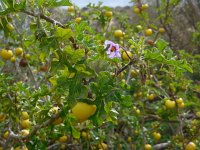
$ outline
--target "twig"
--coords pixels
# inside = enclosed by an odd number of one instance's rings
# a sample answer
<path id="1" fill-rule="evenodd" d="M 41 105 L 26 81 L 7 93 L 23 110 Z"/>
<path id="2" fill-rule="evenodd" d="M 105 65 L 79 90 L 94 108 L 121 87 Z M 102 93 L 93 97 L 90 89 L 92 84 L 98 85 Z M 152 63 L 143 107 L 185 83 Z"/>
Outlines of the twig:
<path id="1" fill-rule="evenodd" d="M 115 76 L 117 76 L 127 68 L 128 66 L 133 64 L 134 62 L 135 61 L 130 61 L 129 63 L 124 66 L 119 70 L 117 71 Z"/>
<path id="2" fill-rule="evenodd" d="M 36 80 L 30 67 L 29 64 L 27 65 L 30 75 L 30 76 L 32 79 L 34 83 L 36 89 L 40 88 L 39 87 L 39 86 Z"/>
<path id="3" fill-rule="evenodd" d="M 161 150 L 167 147 L 171 144 L 171 141 L 166 142 L 168 143 L 162 143 L 154 145 L 153 148 L 156 150 Z"/>
<path id="4" fill-rule="evenodd" d="M 46 21 L 58 26 L 62 28 L 65 28 L 65 26 L 61 23 L 47 16 L 45 16 L 45 15 L 40 13 L 39 16 L 40 14 L 40 18 L 46 20 Z M 69 37 L 69 40 L 72 42 L 74 49 L 78 49 L 78 47 L 76 43 L 74 38 L 73 37 Z M 34 17 L 38 17 L 38 15 L 28 11 L 25 10 L 23 11 L 22 12 Z"/>
<path id="5" fill-rule="evenodd" d="M 156 77 L 157 76 L 153 76 L 153 78 L 156 83 L 156 85 L 155 86 L 160 89 L 163 93 L 164 94 L 166 95 L 164 96 L 170 97 L 168 93 L 160 86 L 159 87 L 158 83 L 159 85 L 158 80 Z"/>

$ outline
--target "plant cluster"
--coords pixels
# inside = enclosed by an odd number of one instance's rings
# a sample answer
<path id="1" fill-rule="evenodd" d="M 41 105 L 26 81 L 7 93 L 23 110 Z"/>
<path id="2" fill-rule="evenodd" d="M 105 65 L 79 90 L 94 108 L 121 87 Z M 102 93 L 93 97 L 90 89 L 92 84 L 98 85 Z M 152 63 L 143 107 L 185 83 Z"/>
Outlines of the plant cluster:
<path id="1" fill-rule="evenodd" d="M 12 0 L 0 0 L 0 32 L 2 36 L 0 55 L 0 149 L 14 149 L 18 150 L 37 149 L 141 149 L 149 150 L 158 149 L 177 149 L 194 150 L 200 148 L 200 104 L 199 97 L 200 89 L 198 75 L 199 55 L 193 56 L 182 50 L 175 52 L 170 46 L 169 42 L 163 39 L 163 35 L 167 32 L 167 25 L 171 22 L 165 22 L 159 26 L 149 23 L 148 14 L 149 5 L 136 0 L 133 10 L 137 15 L 139 22 L 133 24 L 129 23 L 127 14 L 121 14 L 116 10 L 98 5 L 88 5 L 88 10 L 83 12 L 76 6 L 72 6 L 69 0 L 51 0 L 47 1 L 41 0 L 22 0 L 18 1 Z M 51 9 L 60 6 L 68 6 L 66 12 L 67 22 L 63 23 L 52 18 Z M 118 25 L 112 24 L 113 17 L 118 21 Z M 178 5 L 178 1 L 167 6 Z M 161 10 L 166 2 L 162 1 Z M 194 38 L 198 38 L 198 34 L 195 34 Z M 95 22 L 99 25 L 94 26 Z"/>

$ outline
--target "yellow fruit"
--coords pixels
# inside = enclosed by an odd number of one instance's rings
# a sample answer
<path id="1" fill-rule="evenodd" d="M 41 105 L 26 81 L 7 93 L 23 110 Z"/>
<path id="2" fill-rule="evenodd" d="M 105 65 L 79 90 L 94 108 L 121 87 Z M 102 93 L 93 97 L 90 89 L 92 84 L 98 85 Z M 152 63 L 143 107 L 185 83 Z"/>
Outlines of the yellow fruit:
<path id="1" fill-rule="evenodd" d="M 99 148 L 103 150 L 107 150 L 108 148 L 107 144 L 105 143 L 101 143 L 100 145 L 99 143 Z"/>
<path id="2" fill-rule="evenodd" d="M 20 135 L 23 136 L 27 136 L 29 134 L 29 130 L 25 129 L 24 129 L 20 131 Z"/>
<path id="3" fill-rule="evenodd" d="M 25 57 L 26 59 L 30 59 L 30 54 L 26 54 Z"/>
<path id="4" fill-rule="evenodd" d="M 140 8 L 136 7 L 133 7 L 133 11 L 137 14 L 141 13 L 141 12 Z"/>
<path id="5" fill-rule="evenodd" d="M 190 142 L 186 145 L 185 150 L 196 150 L 196 144 L 192 142 Z"/>
<path id="6" fill-rule="evenodd" d="M 14 29 L 14 26 L 10 23 L 9 22 L 6 26 L 11 33 Z"/>
<path id="7" fill-rule="evenodd" d="M 15 150 L 27 150 L 29 149 L 25 146 L 19 146 L 14 149 Z"/>
<path id="8" fill-rule="evenodd" d="M 179 98 L 175 100 L 177 104 L 179 104 L 183 103 L 183 99 L 181 98 Z"/>
<path id="9" fill-rule="evenodd" d="M 52 124 L 56 125 L 61 124 L 63 121 L 64 120 L 60 117 L 58 118 L 52 122 L 54 123 Z"/>
<path id="10" fill-rule="evenodd" d="M 133 134 L 137 136 L 138 134 L 139 136 L 139 130 L 135 130 L 134 129 Z"/>
<path id="11" fill-rule="evenodd" d="M 131 144 L 131 148 L 132 150 L 136 150 L 136 145 L 135 144 Z"/>
<path id="12" fill-rule="evenodd" d="M 2 49 L 0 54 L 3 59 L 7 60 L 11 59 L 12 55 L 13 57 L 13 52 L 10 50 L 8 50 Z"/>
<path id="13" fill-rule="evenodd" d="M 96 107 L 97 109 L 96 105 L 90 105 L 86 103 L 82 102 L 78 102 L 72 109 L 72 114 L 77 118 L 79 122 L 82 122 L 86 120 L 96 112 Z"/>
<path id="14" fill-rule="evenodd" d="M 112 17 L 113 14 L 112 11 L 106 11 L 104 15 L 109 18 Z"/>
<path id="15" fill-rule="evenodd" d="M 29 116 L 27 112 L 23 111 L 21 114 L 22 119 L 25 120 L 29 119 Z"/>
<path id="16" fill-rule="evenodd" d="M 60 147 L 61 150 L 65 150 L 66 149 L 66 145 L 65 144 L 61 144 Z"/>
<path id="17" fill-rule="evenodd" d="M 81 135 L 83 138 L 87 138 L 87 132 L 83 131 L 82 130 Z"/>
<path id="18" fill-rule="evenodd" d="M 137 69 L 132 69 L 131 71 L 131 75 L 134 77 L 138 76 L 139 74 L 139 70 Z"/>
<path id="19" fill-rule="evenodd" d="M 165 29 L 163 28 L 159 28 L 158 31 L 160 33 L 164 33 L 165 31 Z"/>
<path id="20" fill-rule="evenodd" d="M 15 52 L 16 56 L 21 56 L 23 53 L 23 49 L 19 47 L 15 49 Z"/>
<path id="21" fill-rule="evenodd" d="M 136 93 L 137 97 L 142 97 L 143 93 L 139 91 L 138 93 L 137 91 L 137 95 Z"/>
<path id="22" fill-rule="evenodd" d="M 153 134 L 152 134 L 154 139 L 157 140 L 159 140 L 161 138 L 161 134 L 157 132 L 153 132 Z"/>
<path id="23" fill-rule="evenodd" d="M 88 133 L 84 131 L 83 132 L 82 130 L 81 135 L 84 139 L 90 139 L 91 137 L 92 136 Z"/>
<path id="24" fill-rule="evenodd" d="M 196 115 L 199 119 L 200 117 L 200 111 L 198 111 L 197 113 L 196 111 Z"/>
<path id="25" fill-rule="evenodd" d="M 82 19 L 81 17 L 77 17 L 76 19 L 75 17 L 75 22 L 78 23 L 80 23 Z"/>
<path id="26" fill-rule="evenodd" d="M 68 8 L 68 12 L 74 12 L 74 6 L 69 6 Z"/>
<path id="27" fill-rule="evenodd" d="M 122 144 L 118 144 L 118 149 L 121 150 L 122 150 L 123 147 Z"/>
<path id="28" fill-rule="evenodd" d="M 142 10 L 148 9 L 149 7 L 149 5 L 147 4 L 143 4 L 142 6 Z"/>
<path id="29" fill-rule="evenodd" d="M 21 147 L 19 146 L 14 149 L 15 150 L 21 150 Z"/>
<path id="30" fill-rule="evenodd" d="M 166 100 L 165 104 L 166 108 L 171 109 L 175 107 L 175 101 L 170 100 Z"/>
<path id="31" fill-rule="evenodd" d="M 3 147 L 0 146 L 0 150 L 3 150 Z"/>
<path id="32" fill-rule="evenodd" d="M 140 115 L 140 110 L 136 108 L 135 110 L 134 110 L 136 114 Z"/>
<path id="33" fill-rule="evenodd" d="M 178 103 L 178 108 L 184 108 L 185 107 L 185 103 L 183 101 L 182 103 Z"/>
<path id="34" fill-rule="evenodd" d="M 136 109 L 136 113 L 139 115 L 140 114 L 140 110 L 138 109 Z"/>
<path id="35" fill-rule="evenodd" d="M 131 142 L 132 140 L 133 139 L 129 136 L 127 140 L 127 142 Z"/>
<path id="36" fill-rule="evenodd" d="M 145 32 L 146 37 L 147 36 L 151 36 L 153 32 L 153 30 L 149 28 L 150 29 L 146 29 Z"/>
<path id="37" fill-rule="evenodd" d="M 7 139 L 9 135 L 9 132 L 7 131 L 3 134 L 3 138 Z"/>
<path id="38" fill-rule="evenodd" d="M 122 30 L 115 30 L 114 35 L 115 37 L 120 38 L 124 35 L 123 34 Z"/>
<path id="39" fill-rule="evenodd" d="M 124 72 L 122 72 L 117 76 L 122 79 L 124 78 Z M 113 76 L 115 75 L 114 73 Z"/>
<path id="40" fill-rule="evenodd" d="M 152 148 L 153 147 L 149 144 L 145 144 L 144 150 L 151 150 Z"/>
<path id="41" fill-rule="evenodd" d="M 122 54 L 122 59 L 126 61 L 129 61 L 131 57 L 132 59 L 133 55 L 130 51 L 125 51 L 127 52 L 123 51 Z M 130 58 L 129 59 L 129 57 L 130 57 Z"/>
<path id="42" fill-rule="evenodd" d="M 65 134 L 64 136 L 63 136 L 59 138 L 59 142 L 67 142 L 68 138 Z"/>
<path id="43" fill-rule="evenodd" d="M 16 63 L 16 57 L 14 56 L 13 55 L 10 59 L 10 61 L 14 63 L 15 61 Z"/>
<path id="44" fill-rule="evenodd" d="M 0 122 L 4 121 L 6 117 L 7 116 L 1 113 L 0 114 Z"/>
<path id="45" fill-rule="evenodd" d="M 135 27 L 139 30 L 142 30 L 144 28 L 140 25 L 138 25 Z"/>
<path id="46" fill-rule="evenodd" d="M 21 124 L 22 129 L 25 129 L 30 128 L 31 124 L 32 123 L 28 120 L 30 119 L 25 119 L 27 120 L 23 120 L 22 119 Z"/>
<path id="47" fill-rule="evenodd" d="M 153 101 L 156 96 L 155 94 L 149 94 L 151 95 L 147 95 L 147 99 L 151 101 L 152 99 Z"/>

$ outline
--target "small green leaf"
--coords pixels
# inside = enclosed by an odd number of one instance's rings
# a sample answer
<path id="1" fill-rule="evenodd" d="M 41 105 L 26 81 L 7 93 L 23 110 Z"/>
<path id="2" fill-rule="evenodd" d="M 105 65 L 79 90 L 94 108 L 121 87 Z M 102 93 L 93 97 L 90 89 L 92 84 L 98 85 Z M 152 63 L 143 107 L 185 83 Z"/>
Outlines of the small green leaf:
<path id="1" fill-rule="evenodd" d="M 131 96 L 129 95 L 125 95 L 127 96 L 122 96 L 121 103 L 123 106 L 128 107 L 132 106 L 133 104 L 132 103 Z"/>
<path id="2" fill-rule="evenodd" d="M 71 6 L 72 5 L 69 0 L 38 0 L 38 6 L 41 7 L 43 6 L 48 7 L 52 7 L 67 6 Z"/>
<path id="3" fill-rule="evenodd" d="M 163 51 L 168 45 L 169 44 L 165 41 L 161 39 L 158 39 L 156 43 L 157 48 L 161 51 Z"/>
<path id="4" fill-rule="evenodd" d="M 37 1 L 38 3 L 39 8 L 40 7 L 44 4 L 45 0 L 39 0 Z"/>
<path id="5" fill-rule="evenodd" d="M 21 0 L 18 2 L 15 0 L 1 0 L 0 3 L 0 15 L 7 15 L 9 13 L 17 11 L 24 10 L 26 5 L 26 0 Z"/>
<path id="6" fill-rule="evenodd" d="M 72 5 L 69 0 L 50 0 L 49 5 L 51 7 L 65 6 L 69 6 Z"/>
<path id="7" fill-rule="evenodd" d="M 84 56 L 85 55 L 85 51 L 83 49 L 79 49 L 75 51 L 74 50 L 74 54 L 73 59 L 78 60 L 82 59 Z"/>
<path id="8" fill-rule="evenodd" d="M 77 130 L 72 126 L 71 125 L 72 129 L 72 136 L 77 139 L 81 138 L 80 137 L 80 132 Z"/>
<path id="9" fill-rule="evenodd" d="M 63 40 L 66 40 L 70 38 L 68 37 L 71 37 L 73 33 L 71 29 L 66 29 L 59 27 L 57 27 L 57 29 L 55 33 L 55 36 Z"/>

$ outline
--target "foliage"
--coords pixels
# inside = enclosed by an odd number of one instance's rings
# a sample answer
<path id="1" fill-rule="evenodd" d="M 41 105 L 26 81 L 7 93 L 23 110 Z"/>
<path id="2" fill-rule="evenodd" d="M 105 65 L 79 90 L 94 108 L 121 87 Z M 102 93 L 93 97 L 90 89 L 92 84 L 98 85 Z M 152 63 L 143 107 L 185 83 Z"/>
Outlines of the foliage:
<path id="1" fill-rule="evenodd" d="M 3 149 L 9 149 L 21 146 L 21 149 L 63 149 L 139 149 L 144 148 L 146 144 L 150 144 L 154 148 L 184 149 L 191 142 L 195 143 L 197 150 L 200 146 L 200 111 L 199 95 L 200 91 L 199 80 L 199 55 L 194 56 L 183 51 L 174 51 L 168 42 L 162 38 L 164 33 L 159 32 L 159 26 L 148 23 L 149 18 L 146 6 L 139 1 L 133 6 L 138 8 L 137 16 L 140 23 L 135 24 L 129 23 L 127 14 L 121 14 L 115 10 L 112 15 L 105 15 L 106 10 L 111 12 L 111 8 L 101 6 L 100 2 L 98 6 L 88 5 L 89 11 L 83 12 L 76 6 L 65 14 L 70 20 L 64 24 L 51 18 L 50 8 L 61 6 L 70 6 L 71 2 L 64 0 L 60 1 L 54 0 L 49 1 L 39 0 L 22 1 L 2 0 L 0 4 L 0 32 L 3 36 L 0 48 L 12 50 L 12 60 L 5 60 L 1 52 L 0 64 L 1 68 L 0 77 L 0 136 L 0 144 Z M 104 43 L 107 39 L 119 44 L 121 53 L 133 54 L 125 58 L 109 58 L 106 52 L 108 48 L 104 48 Z M 76 104 L 89 109 L 84 112 L 71 112 Z M 88 116 L 79 122 L 74 114 L 86 114 Z M 23 48 L 23 54 L 17 56 L 15 52 L 18 47 Z M 113 31 L 121 29 L 124 33 L 115 37 Z M 166 105 L 166 100 L 171 100 L 175 105 L 170 108 Z M 110 25 L 113 18 L 117 19 L 119 26 Z M 145 30 L 151 28 L 154 34 L 145 35 Z M 162 6 L 158 11 L 166 8 L 165 1 L 162 1 Z M 177 5 L 179 1 L 175 0 L 168 6 Z M 169 25 L 172 18 L 168 18 L 164 24 Z M 76 17 L 83 17 L 79 23 L 75 21 Z M 22 112 L 27 112 L 28 116 L 24 117 Z M 198 39 L 198 32 L 193 36 Z"/>

